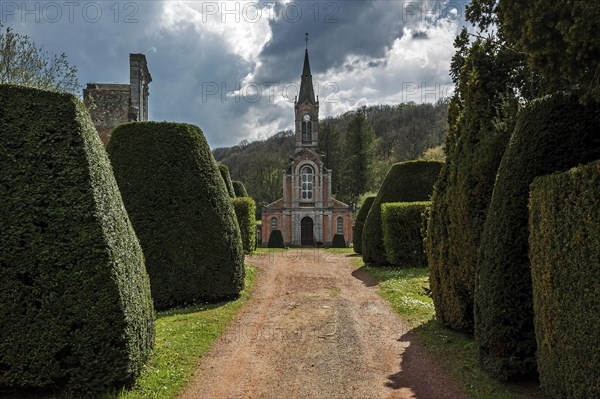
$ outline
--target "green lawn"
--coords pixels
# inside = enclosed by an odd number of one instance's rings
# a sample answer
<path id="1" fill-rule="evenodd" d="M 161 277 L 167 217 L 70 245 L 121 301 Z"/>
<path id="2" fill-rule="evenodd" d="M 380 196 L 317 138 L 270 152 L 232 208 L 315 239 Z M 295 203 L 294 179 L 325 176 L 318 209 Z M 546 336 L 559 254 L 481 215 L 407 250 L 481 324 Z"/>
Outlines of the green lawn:
<path id="1" fill-rule="evenodd" d="M 352 248 L 325 248 L 327 249 L 322 249 L 327 252 L 338 253 L 342 253 L 353 254 L 354 252 Z"/>
<path id="2" fill-rule="evenodd" d="M 156 324 L 156 342 L 152 357 L 133 389 L 105 395 L 100 398 L 105 399 L 136 399 L 140 398 L 163 399 L 174 398 L 190 379 L 200 357 L 210 349 L 213 343 L 224 331 L 226 327 L 241 306 L 249 297 L 249 292 L 257 273 L 253 267 L 246 266 L 246 275 L 245 288 L 240 298 L 234 301 L 183 308 L 158 313 Z"/>
<path id="3" fill-rule="evenodd" d="M 380 295 L 391 303 L 394 310 L 407 320 L 418 338 L 432 355 L 464 386 L 466 392 L 474 399 L 515 399 L 536 398 L 537 388 L 535 383 L 511 384 L 504 384 L 490 377 L 480 370 L 477 357 L 477 350 L 474 340 L 469 336 L 443 328 L 437 324 L 432 300 L 429 294 L 428 267 L 402 269 L 386 267 L 375 267 L 365 266 L 360 257 L 354 260 L 356 267 L 361 267 L 379 282 L 378 289 Z"/>
<path id="4" fill-rule="evenodd" d="M 285 248 L 273 248 L 257 247 L 250 256 L 255 256 L 264 254 L 275 253 L 284 252 L 288 250 Z"/>

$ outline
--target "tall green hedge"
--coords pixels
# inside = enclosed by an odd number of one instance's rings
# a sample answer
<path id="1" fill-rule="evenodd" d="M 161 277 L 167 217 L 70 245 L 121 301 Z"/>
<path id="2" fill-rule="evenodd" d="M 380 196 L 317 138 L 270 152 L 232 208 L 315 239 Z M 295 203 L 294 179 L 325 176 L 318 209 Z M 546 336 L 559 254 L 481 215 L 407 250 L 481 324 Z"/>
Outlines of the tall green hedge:
<path id="1" fill-rule="evenodd" d="M 243 249 L 237 220 L 221 175 L 202 132 L 198 127 L 189 124 L 148 122 L 122 124 L 115 129 L 107 148 L 122 195 L 124 202 L 145 254 L 155 307 L 162 309 L 174 306 L 234 297 L 242 290 L 244 280 Z"/>
<path id="2" fill-rule="evenodd" d="M 122 202 L 107 156 L 89 116 L 82 103 L 73 96 L 13 86 L 0 85 L 0 295 L 0 389 L 66 389 L 80 396 L 129 382 L 137 376 L 151 351 L 154 339 L 153 311 L 143 254 Z"/>
<path id="3" fill-rule="evenodd" d="M 226 186 L 227 191 L 229 196 L 232 198 L 236 197 L 234 186 L 230 176 L 230 173 L 228 168 L 225 164 L 219 163 L 218 164 L 219 171 Z"/>
<path id="4" fill-rule="evenodd" d="M 381 224 L 381 204 L 389 202 L 404 202 L 427 201 L 432 193 L 434 184 L 439 174 L 442 163 L 435 161 L 412 161 L 394 164 L 388 172 L 372 205 L 363 228 L 362 254 L 365 262 L 370 264 L 381 265 L 388 265 L 383 239 Z"/>
<path id="5" fill-rule="evenodd" d="M 362 254 L 362 234 L 365 222 L 370 209 L 376 197 L 377 196 L 369 196 L 365 198 L 362 206 L 357 213 L 354 225 L 353 240 L 353 248 L 354 252 L 358 254 Z"/>
<path id="6" fill-rule="evenodd" d="M 424 252 L 423 239 L 422 232 L 423 214 L 431 204 L 430 202 L 398 202 L 394 203 L 382 203 L 381 210 L 382 227 L 384 246 L 388 262 L 393 266 L 402 267 L 419 267 L 427 265 L 427 259 Z"/>
<path id="7" fill-rule="evenodd" d="M 546 398 L 562 398 L 583 399 L 600 397 L 600 382 L 597 374 L 600 369 L 600 346 L 598 342 L 600 335 L 600 209 L 598 202 L 600 195 L 600 162 L 595 162 L 558 175 L 536 178 L 531 187 L 529 225 L 529 255 L 531 266 L 535 328 L 537 343 L 537 362 L 542 389 Z"/>
<path id="8" fill-rule="evenodd" d="M 445 147 L 447 157 L 434 190 L 431 215 L 428 227 L 427 253 L 430 272 L 430 283 L 438 322 L 447 327 L 469 333 L 473 333 L 474 321 L 474 287 L 478 250 L 498 167 L 514 126 L 517 104 L 511 92 L 512 68 L 506 66 L 515 62 L 515 56 L 506 49 L 499 48 L 495 42 L 477 40 L 472 45 L 464 61 L 457 86 L 457 92 L 450 105 L 449 118 L 450 128 Z"/>
<path id="9" fill-rule="evenodd" d="M 252 253 L 256 248 L 256 219 L 255 215 L 256 211 L 256 205 L 254 199 L 247 197 L 231 198 L 240 230 L 243 247 L 246 253 Z"/>
<path id="10" fill-rule="evenodd" d="M 560 93 L 534 100 L 520 111 L 516 127 L 500 165 L 482 237 L 476 274 L 475 299 L 475 335 L 483 367 L 496 377 L 507 378 L 530 373 L 536 370 L 535 357 L 536 344 L 534 333 L 531 276 L 528 254 L 528 200 L 529 186 L 535 177 L 566 169 L 580 163 L 600 158 L 600 121 L 597 116 L 597 105 L 580 106 L 575 96 Z"/>
<path id="11" fill-rule="evenodd" d="M 268 247 L 271 248 L 284 248 L 284 241 L 282 233 L 280 230 L 272 230 L 269 237 L 268 243 Z"/>
<path id="12" fill-rule="evenodd" d="M 232 181 L 232 184 L 234 191 L 236 197 L 248 197 L 248 194 L 244 184 L 240 181 L 234 180 L 236 181 Z"/>

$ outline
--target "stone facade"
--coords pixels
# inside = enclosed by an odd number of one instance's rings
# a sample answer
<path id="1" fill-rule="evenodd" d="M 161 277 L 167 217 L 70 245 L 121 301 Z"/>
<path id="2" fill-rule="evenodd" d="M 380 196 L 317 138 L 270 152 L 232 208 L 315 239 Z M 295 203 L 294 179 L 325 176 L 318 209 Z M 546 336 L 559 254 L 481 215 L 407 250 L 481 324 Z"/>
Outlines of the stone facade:
<path id="1" fill-rule="evenodd" d="M 332 174 L 325 166 L 321 157 L 317 152 L 319 127 L 319 103 L 315 99 L 308 55 L 306 50 L 300 90 L 295 103 L 295 153 L 292 161 L 287 170 L 283 172 L 283 198 L 276 201 L 262 208 L 262 244 L 267 245 L 271 230 L 281 230 L 285 243 L 296 246 L 322 244 L 329 245 L 336 233 L 343 234 L 347 243 L 352 242 L 352 208 L 331 196 Z"/>
<path id="2" fill-rule="evenodd" d="M 148 121 L 148 100 L 149 92 L 148 87 L 152 79 L 148 69 L 146 57 L 142 54 L 130 54 L 130 84 L 124 84 L 88 83 L 83 92 L 83 98 L 96 128 L 104 145 L 108 144 L 113 130 L 118 124 L 130 121 Z"/>

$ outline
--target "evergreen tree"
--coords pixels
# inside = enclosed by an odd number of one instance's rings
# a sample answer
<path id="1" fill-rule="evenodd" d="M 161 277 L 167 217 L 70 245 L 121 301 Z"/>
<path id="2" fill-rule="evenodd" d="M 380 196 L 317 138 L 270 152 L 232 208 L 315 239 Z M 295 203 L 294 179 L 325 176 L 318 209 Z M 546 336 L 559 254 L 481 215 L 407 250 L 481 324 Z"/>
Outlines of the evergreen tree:
<path id="1" fill-rule="evenodd" d="M 547 94 L 559 90 L 579 89 L 581 98 L 585 100 L 591 99 L 600 100 L 600 41 L 598 37 L 598 26 L 600 26 L 600 7 L 596 2 L 565 0 L 558 0 L 550 2 L 539 0 L 524 1 L 514 0 L 473 0 L 467 11 L 467 18 L 485 30 L 491 25 L 497 26 L 500 34 L 509 42 L 513 51 L 525 54 L 531 68 L 542 76 L 542 94 Z"/>
<path id="2" fill-rule="evenodd" d="M 340 147 L 340 136 L 339 131 L 330 124 L 326 122 L 320 125 L 318 151 L 323 156 L 323 160 L 326 168 L 332 170 L 332 190 L 334 194 L 340 191 L 340 181 L 339 177 L 341 173 L 342 168 L 339 149 Z"/>
<path id="3" fill-rule="evenodd" d="M 345 201 L 355 203 L 360 195 L 370 189 L 371 167 L 374 154 L 374 146 L 375 138 L 371 124 L 367 119 L 366 112 L 364 108 L 355 112 L 349 124 L 344 148 L 345 162 L 345 169 L 341 178 L 343 184 L 339 192 L 340 198 Z"/>
<path id="4" fill-rule="evenodd" d="M 511 133 L 517 111 L 516 89 L 512 83 L 514 71 L 518 71 L 524 60 L 491 38 L 475 40 L 470 46 L 464 30 L 456 39 L 457 52 L 452 63 L 452 74 L 457 87 L 450 114 L 450 132 L 447 143 L 448 157 L 436 186 L 429 225 L 427 248 L 431 273 L 431 285 L 438 319 L 443 325 L 468 332 L 473 332 L 473 300 L 478 248 L 498 166 Z"/>

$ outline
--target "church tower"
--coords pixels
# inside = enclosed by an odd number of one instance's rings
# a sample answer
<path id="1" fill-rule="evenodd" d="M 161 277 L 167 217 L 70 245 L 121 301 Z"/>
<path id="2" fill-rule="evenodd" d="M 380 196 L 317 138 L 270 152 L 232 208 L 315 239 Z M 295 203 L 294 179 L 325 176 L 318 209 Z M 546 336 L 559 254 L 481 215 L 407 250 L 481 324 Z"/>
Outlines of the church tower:
<path id="1" fill-rule="evenodd" d="M 300 88 L 294 104 L 295 126 L 295 153 L 286 170 L 282 171 L 283 189 L 283 197 L 261 208 L 262 225 L 261 229 L 262 245 L 267 245 L 271 234 L 278 229 L 287 245 L 300 246 L 329 245 L 337 233 L 348 242 L 352 242 L 352 208 L 332 197 L 332 171 L 326 168 L 322 158 L 318 151 L 319 119 L 319 104 L 314 91 L 307 46 L 306 45 Z"/>
<path id="2" fill-rule="evenodd" d="M 299 93 L 294 104 L 295 112 L 295 139 L 296 153 L 301 151 L 304 147 L 316 150 L 318 143 L 319 121 L 319 109 L 318 96 L 316 101 L 315 96 L 307 47 L 305 53 L 304 62 Z"/>

